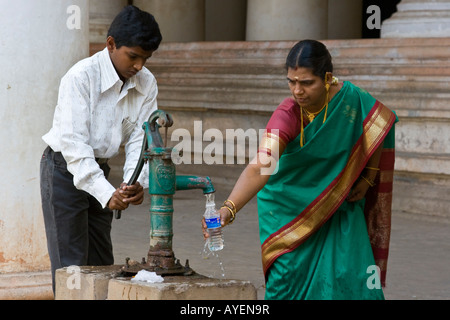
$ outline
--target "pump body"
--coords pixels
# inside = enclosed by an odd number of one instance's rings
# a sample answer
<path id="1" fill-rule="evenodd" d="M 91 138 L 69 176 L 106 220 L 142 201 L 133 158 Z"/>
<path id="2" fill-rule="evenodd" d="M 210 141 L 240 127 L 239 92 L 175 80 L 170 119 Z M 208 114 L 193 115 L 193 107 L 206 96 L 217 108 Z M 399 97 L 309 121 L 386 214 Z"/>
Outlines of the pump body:
<path id="1" fill-rule="evenodd" d="M 136 168 L 128 184 L 130 185 L 136 182 L 145 162 L 149 164 L 150 224 L 150 247 L 147 256 L 147 262 L 144 257 L 139 265 L 130 265 L 126 259 L 126 265 L 122 269 L 124 273 L 134 274 L 143 269 L 162 275 L 174 275 L 178 274 L 187 275 L 194 273 L 187 260 L 185 266 L 181 265 L 175 257 L 172 247 L 173 231 L 173 196 L 177 190 L 202 189 L 204 194 L 216 192 L 209 177 L 185 176 L 177 176 L 175 165 L 172 160 L 172 149 L 165 146 L 159 132 L 160 127 L 165 127 L 167 141 L 167 128 L 173 125 L 173 121 L 170 115 L 161 110 L 157 110 L 150 117 L 148 121 L 144 123 L 143 128 L 145 132 L 140 158 Z M 119 210 L 115 216 L 119 220 L 121 215 Z"/>

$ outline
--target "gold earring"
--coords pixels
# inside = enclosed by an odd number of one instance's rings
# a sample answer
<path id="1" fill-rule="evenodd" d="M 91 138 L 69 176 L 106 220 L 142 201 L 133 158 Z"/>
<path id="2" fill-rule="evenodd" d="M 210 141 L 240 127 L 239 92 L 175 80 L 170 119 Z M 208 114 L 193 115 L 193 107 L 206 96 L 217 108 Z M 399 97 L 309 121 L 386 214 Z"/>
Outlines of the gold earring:
<path id="1" fill-rule="evenodd" d="M 328 91 L 330 87 L 330 83 L 329 85 L 327 78 L 328 74 L 331 74 L 328 72 L 327 71 L 324 78 L 326 90 Z"/>
<path id="2" fill-rule="evenodd" d="M 325 112 L 324 116 L 323 123 L 325 123 L 327 116 L 328 105 L 329 93 L 330 84 L 327 81 L 327 74 L 329 73 L 326 73 L 325 76 L 325 83 L 326 93 L 325 108 Z"/>

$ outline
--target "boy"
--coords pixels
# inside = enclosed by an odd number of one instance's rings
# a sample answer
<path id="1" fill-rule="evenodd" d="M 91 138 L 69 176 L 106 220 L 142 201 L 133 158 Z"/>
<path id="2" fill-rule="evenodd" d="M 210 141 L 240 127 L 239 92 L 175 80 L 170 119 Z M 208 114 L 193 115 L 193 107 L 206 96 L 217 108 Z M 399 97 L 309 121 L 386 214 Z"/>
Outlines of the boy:
<path id="1" fill-rule="evenodd" d="M 55 270 L 62 267 L 73 265 L 113 265 L 113 254 L 110 234 L 112 218 L 112 210 L 124 210 L 131 204 L 137 205 L 143 202 L 143 186 L 146 182 L 145 170 L 136 184 L 127 187 L 125 182 L 116 189 L 107 180 L 109 170 L 108 159 L 118 154 L 120 145 L 125 145 L 124 181 L 128 181 L 133 172 L 139 158 L 143 137 L 142 125 L 157 108 L 156 98 L 158 91 L 155 78 L 144 66 L 146 61 L 159 46 L 162 39 L 158 25 L 153 16 L 133 6 L 127 6 L 119 13 L 110 26 L 104 50 L 75 64 L 62 79 L 52 129 L 42 138 L 48 145 L 41 159 L 41 195 L 54 290 Z"/>

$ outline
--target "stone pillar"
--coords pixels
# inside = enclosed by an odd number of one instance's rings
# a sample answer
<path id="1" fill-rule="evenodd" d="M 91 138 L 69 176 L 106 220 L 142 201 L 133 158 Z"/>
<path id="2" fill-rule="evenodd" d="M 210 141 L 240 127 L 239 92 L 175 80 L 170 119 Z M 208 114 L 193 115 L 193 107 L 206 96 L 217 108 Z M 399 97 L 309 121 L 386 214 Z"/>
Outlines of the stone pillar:
<path id="1" fill-rule="evenodd" d="M 41 0 L 37 1 L 21 0 L 12 1 L 0 0 L 0 89 L 0 134 L 1 144 L 0 173 L 3 183 L 2 193 L 3 199 L 0 211 L 0 299 L 29 299 L 52 298 L 49 264 L 40 198 L 39 175 L 40 159 L 45 146 L 41 138 L 50 128 L 57 99 L 57 95 L 60 79 L 73 63 L 82 58 L 88 56 L 88 0 Z"/>
<path id="2" fill-rule="evenodd" d="M 248 0 L 247 15 L 247 23 L 246 40 L 250 41 L 267 40 L 299 40 L 307 38 L 314 39 L 326 39 L 328 28 L 328 0 L 317 0 L 313 1 L 309 0 Z"/>
<path id="3" fill-rule="evenodd" d="M 327 39 L 360 39 L 362 34 L 362 0 L 329 0 L 328 5 L 328 30 Z"/>
<path id="4" fill-rule="evenodd" d="M 132 3 L 141 9 L 148 12 L 155 16 L 155 18 L 159 25 L 163 38 L 163 42 L 186 42 L 203 41 L 205 38 L 205 0 L 154 0 L 150 1 L 146 0 L 134 0 Z"/>
<path id="5" fill-rule="evenodd" d="M 402 0 L 397 6 L 397 12 L 392 15 L 392 17 L 384 21 L 381 28 L 381 38 L 418 38 L 441 37 L 450 37 L 450 0 Z"/>
<path id="6" fill-rule="evenodd" d="M 106 43 L 107 32 L 111 23 L 117 14 L 128 4 L 128 0 L 89 0 L 89 28 L 90 32 L 89 37 L 91 43 Z"/>

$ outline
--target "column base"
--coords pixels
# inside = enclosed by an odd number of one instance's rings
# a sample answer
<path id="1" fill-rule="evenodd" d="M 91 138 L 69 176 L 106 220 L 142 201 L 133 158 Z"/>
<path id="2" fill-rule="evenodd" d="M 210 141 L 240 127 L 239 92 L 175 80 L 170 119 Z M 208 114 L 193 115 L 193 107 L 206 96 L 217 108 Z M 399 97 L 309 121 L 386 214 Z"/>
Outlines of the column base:
<path id="1" fill-rule="evenodd" d="M 51 273 L 50 271 L 45 271 L 43 272 L 34 272 L 12 273 L 0 274 L 0 300 L 53 300 Z"/>
<path id="2" fill-rule="evenodd" d="M 391 18 L 384 21 L 381 28 L 381 38 L 430 38 L 447 37 L 450 33 L 450 1 L 447 0 L 439 2 L 413 2 L 403 1 L 397 6 L 398 12 L 394 13 Z"/>

